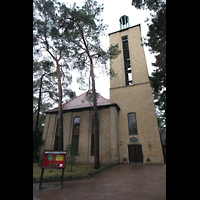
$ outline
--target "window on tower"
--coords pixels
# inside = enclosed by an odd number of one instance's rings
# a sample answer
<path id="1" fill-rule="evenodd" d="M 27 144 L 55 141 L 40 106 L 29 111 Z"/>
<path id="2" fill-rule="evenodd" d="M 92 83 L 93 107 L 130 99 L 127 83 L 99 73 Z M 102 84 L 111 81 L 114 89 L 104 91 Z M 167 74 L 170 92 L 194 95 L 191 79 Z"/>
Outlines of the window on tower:
<path id="1" fill-rule="evenodd" d="M 125 75 L 125 79 L 126 85 L 130 85 L 134 84 L 132 82 L 132 75 L 131 70 L 130 57 L 129 52 L 128 41 L 127 36 L 122 38 L 123 48 L 124 61 Z"/>
<path id="2" fill-rule="evenodd" d="M 136 117 L 136 113 L 135 112 L 133 113 L 128 113 L 128 121 L 129 131 L 129 135 L 137 135 L 138 134 L 137 131 L 137 126 Z"/>

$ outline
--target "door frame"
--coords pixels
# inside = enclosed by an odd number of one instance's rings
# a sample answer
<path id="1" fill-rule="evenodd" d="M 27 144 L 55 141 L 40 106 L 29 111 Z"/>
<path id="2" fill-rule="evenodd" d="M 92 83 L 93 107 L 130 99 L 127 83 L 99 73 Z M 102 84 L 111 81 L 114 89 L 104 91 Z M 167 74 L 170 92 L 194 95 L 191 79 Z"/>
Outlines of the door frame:
<path id="1" fill-rule="evenodd" d="M 127 163 L 129 163 L 129 156 L 128 145 L 141 145 L 141 149 L 143 160 L 142 164 L 143 163 L 144 165 L 144 158 L 143 149 L 143 145 L 140 143 L 129 143 L 126 145 L 127 153 Z"/>

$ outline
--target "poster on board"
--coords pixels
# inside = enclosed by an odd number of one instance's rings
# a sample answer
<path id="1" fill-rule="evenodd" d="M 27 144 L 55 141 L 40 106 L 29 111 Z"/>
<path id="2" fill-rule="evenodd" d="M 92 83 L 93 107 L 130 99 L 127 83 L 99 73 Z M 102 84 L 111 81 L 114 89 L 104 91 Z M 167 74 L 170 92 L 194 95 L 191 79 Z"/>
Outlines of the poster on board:
<path id="1" fill-rule="evenodd" d="M 58 151 L 48 150 L 44 150 L 42 165 L 42 168 L 65 168 L 66 155 L 67 151 Z"/>

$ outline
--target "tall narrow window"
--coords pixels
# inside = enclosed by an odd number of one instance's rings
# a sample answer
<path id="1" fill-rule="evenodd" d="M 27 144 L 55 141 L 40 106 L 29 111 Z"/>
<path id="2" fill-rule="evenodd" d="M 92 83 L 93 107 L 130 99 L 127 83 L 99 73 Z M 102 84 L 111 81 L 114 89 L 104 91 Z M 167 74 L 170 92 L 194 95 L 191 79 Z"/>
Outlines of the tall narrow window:
<path id="1" fill-rule="evenodd" d="M 125 79 L 126 85 L 132 85 L 132 75 L 131 70 L 130 57 L 129 52 L 128 41 L 127 36 L 122 38 L 123 48 L 124 61 L 125 75 Z"/>
<path id="2" fill-rule="evenodd" d="M 57 124 L 55 137 L 54 146 L 54 150 L 58 150 L 58 146 L 59 132 L 59 119 L 57 119 Z"/>
<path id="3" fill-rule="evenodd" d="M 129 131 L 129 135 L 137 135 L 138 134 L 137 131 L 137 126 L 136 117 L 136 113 L 128 113 L 128 119 Z"/>
<path id="4" fill-rule="evenodd" d="M 78 155 L 78 149 L 79 137 L 80 123 L 80 117 L 75 117 L 74 120 L 73 128 L 72 143 L 72 147 L 74 152 L 77 152 Z"/>
<path id="5" fill-rule="evenodd" d="M 92 117 L 92 125 L 91 138 L 91 156 L 94 156 L 94 114 Z M 98 116 L 98 128 L 97 129 L 99 135 L 99 114 Z"/>

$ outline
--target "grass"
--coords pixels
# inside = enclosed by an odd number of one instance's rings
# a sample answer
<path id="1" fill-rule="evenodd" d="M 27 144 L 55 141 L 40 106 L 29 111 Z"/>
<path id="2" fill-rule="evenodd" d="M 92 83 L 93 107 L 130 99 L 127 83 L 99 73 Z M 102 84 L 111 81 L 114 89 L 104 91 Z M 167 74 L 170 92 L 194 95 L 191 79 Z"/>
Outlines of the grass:
<path id="1" fill-rule="evenodd" d="M 67 163 L 64 172 L 64 179 L 71 179 L 84 178 L 100 172 L 104 170 L 113 166 L 114 165 L 103 166 L 99 169 L 94 169 L 94 165 L 90 164 L 77 164 L 74 166 L 73 167 L 73 172 L 70 171 L 71 169 L 70 165 L 68 164 Z M 43 179 L 59 179 L 61 178 L 62 170 L 60 169 L 44 169 Z M 39 180 L 41 175 L 41 167 L 37 164 L 39 163 L 33 163 L 33 180 Z"/>

